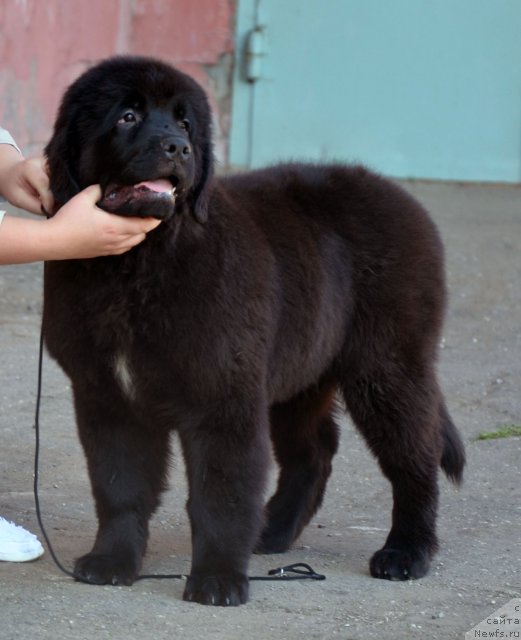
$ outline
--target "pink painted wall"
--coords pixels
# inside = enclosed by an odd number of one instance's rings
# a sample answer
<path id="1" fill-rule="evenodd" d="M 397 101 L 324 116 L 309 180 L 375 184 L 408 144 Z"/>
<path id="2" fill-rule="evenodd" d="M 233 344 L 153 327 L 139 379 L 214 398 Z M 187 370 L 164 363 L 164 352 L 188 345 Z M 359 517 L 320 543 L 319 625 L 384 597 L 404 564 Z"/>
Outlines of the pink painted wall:
<path id="1" fill-rule="evenodd" d="M 209 93 L 215 116 L 216 152 L 221 161 L 226 162 L 233 55 L 233 38 L 236 0 L 0 0 L 0 124 L 9 130 L 26 153 L 38 153 L 49 138 L 61 94 L 71 81 L 93 63 L 106 56 L 127 53 L 148 55 L 161 58 L 179 67 L 197 79 Z"/>

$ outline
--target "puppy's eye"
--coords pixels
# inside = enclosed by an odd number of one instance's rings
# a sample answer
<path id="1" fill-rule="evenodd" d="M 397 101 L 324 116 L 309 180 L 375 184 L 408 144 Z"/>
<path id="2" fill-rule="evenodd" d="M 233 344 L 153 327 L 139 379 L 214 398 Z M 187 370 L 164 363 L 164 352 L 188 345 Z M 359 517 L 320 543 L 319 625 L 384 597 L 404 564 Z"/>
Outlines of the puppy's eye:
<path id="1" fill-rule="evenodd" d="M 118 124 L 132 124 L 137 122 L 137 117 L 135 112 L 131 110 L 127 110 L 123 115 L 118 121 Z"/>
<path id="2" fill-rule="evenodd" d="M 190 124 L 189 120 L 185 119 L 181 120 L 178 123 L 179 126 L 186 131 L 189 131 L 190 129 Z"/>

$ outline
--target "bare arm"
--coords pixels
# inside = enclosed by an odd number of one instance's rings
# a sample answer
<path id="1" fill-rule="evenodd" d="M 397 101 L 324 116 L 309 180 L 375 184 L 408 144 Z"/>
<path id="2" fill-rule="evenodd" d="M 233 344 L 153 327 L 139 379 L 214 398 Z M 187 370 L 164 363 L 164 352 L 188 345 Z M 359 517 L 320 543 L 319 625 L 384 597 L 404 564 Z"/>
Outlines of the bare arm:
<path id="1" fill-rule="evenodd" d="M 0 225 L 0 264 L 11 264 L 47 260 L 87 258 L 105 255 L 115 255 L 123 253 L 144 240 L 147 233 L 161 223 L 154 219 L 126 218 L 104 212 L 94 205 L 102 195 L 99 186 L 94 185 L 81 192 L 67 203 L 50 219 L 31 220 L 6 215 Z"/>

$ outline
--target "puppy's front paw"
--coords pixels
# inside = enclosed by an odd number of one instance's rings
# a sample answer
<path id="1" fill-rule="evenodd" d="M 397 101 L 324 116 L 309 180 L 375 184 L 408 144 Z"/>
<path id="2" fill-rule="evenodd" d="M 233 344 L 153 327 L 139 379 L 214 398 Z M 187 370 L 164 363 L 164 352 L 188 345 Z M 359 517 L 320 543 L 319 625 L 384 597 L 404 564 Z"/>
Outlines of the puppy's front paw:
<path id="1" fill-rule="evenodd" d="M 201 604 L 220 606 L 236 606 L 248 602 L 249 590 L 249 581 L 247 575 L 236 573 L 238 574 L 196 575 L 192 575 L 188 577 L 186 587 L 183 596 L 184 601 L 197 602 Z"/>
<path id="2" fill-rule="evenodd" d="M 87 583 L 100 585 L 107 584 L 129 586 L 134 582 L 137 576 L 139 568 L 135 563 L 127 559 L 93 553 L 89 553 L 76 560 L 73 573 L 76 580 Z"/>
<path id="3" fill-rule="evenodd" d="M 384 547 L 375 553 L 371 559 L 370 564 L 370 572 L 373 577 L 382 579 L 393 580 L 404 580 L 421 578 L 428 572 L 430 565 L 430 559 L 428 553 L 420 551 L 410 551 Z"/>

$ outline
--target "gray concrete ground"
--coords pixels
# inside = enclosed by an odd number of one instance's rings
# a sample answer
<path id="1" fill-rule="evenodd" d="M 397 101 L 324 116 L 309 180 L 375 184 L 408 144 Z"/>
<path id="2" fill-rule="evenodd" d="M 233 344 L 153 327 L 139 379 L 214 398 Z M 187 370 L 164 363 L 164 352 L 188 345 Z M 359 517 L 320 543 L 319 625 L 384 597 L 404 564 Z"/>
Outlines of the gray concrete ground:
<path id="1" fill-rule="evenodd" d="M 414 183 L 406 185 L 431 211 L 445 238 L 451 302 L 442 344 L 440 375 L 451 411 L 464 436 L 469 461 L 464 486 L 458 491 L 442 478 L 439 525 L 441 547 L 429 575 L 420 581 L 401 583 L 374 580 L 368 576 L 368 558 L 383 542 L 390 522 L 390 488 L 347 420 L 324 506 L 292 550 L 281 556 L 253 557 L 251 574 L 262 574 L 273 567 L 303 560 L 328 576 L 326 582 L 253 583 L 250 603 L 239 608 L 223 609 L 183 603 L 181 581 L 142 581 L 129 588 L 77 584 L 56 569 L 49 554 L 30 564 L 0 563 L 0 639 L 5 640 L 162 638 L 213 639 L 321 638 L 402 640 L 406 638 L 456 639 L 512 597 L 521 597 L 521 438 L 477 440 L 478 433 L 495 429 L 502 424 L 521 424 L 521 188 Z M 41 265 L 0 268 L 0 407 L 1 459 L 0 514 L 37 531 L 32 492 L 34 435 L 33 424 L 41 299 Z M 70 568 L 74 558 L 89 549 L 95 529 L 93 510 L 84 462 L 75 432 L 68 381 L 48 358 L 44 366 L 41 478 L 40 494 L 45 522 L 61 561 Z M 144 571 L 188 573 L 190 557 L 189 531 L 184 506 L 186 492 L 181 459 L 177 454 L 169 493 L 152 523 L 150 544 Z"/>

